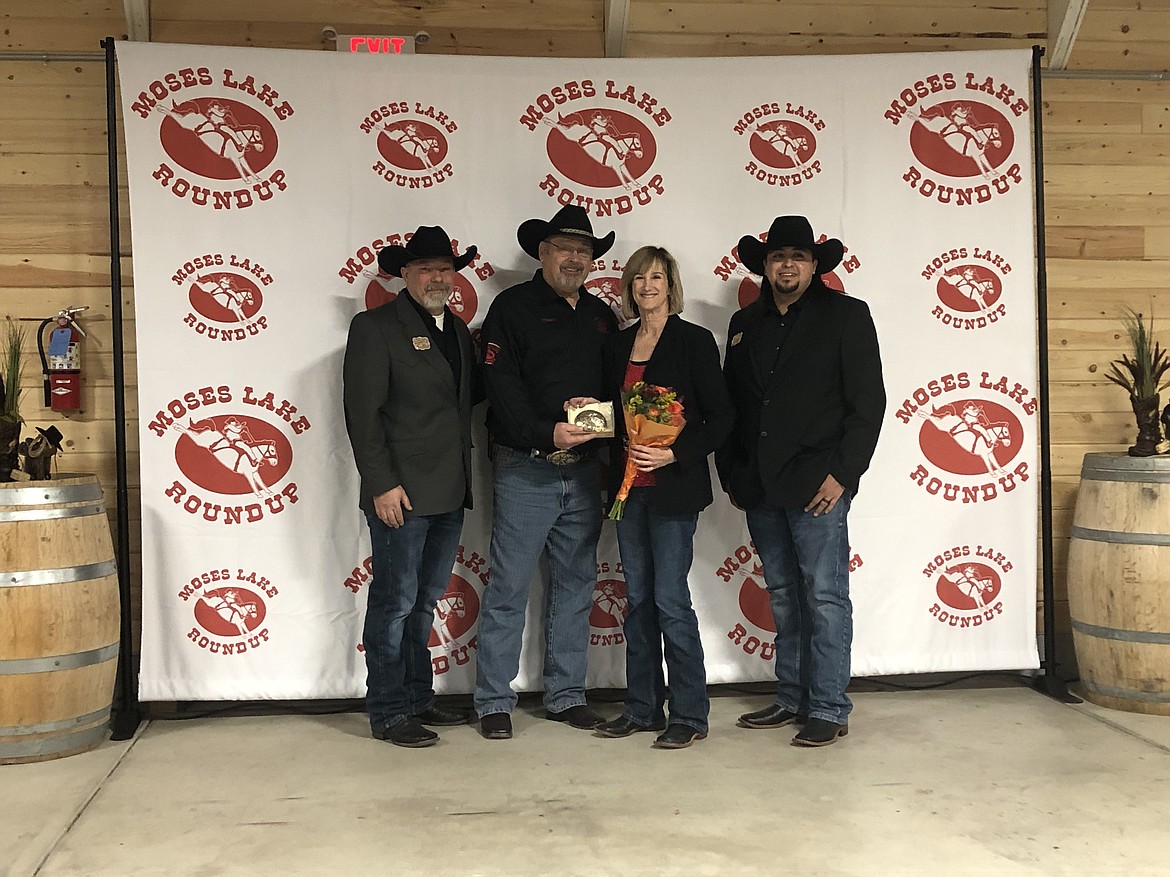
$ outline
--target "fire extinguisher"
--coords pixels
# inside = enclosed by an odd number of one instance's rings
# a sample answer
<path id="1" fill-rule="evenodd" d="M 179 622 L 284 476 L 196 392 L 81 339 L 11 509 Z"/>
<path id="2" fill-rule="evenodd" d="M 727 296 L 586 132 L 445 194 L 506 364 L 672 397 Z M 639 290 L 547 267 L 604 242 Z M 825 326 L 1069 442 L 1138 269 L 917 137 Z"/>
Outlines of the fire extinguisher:
<path id="1" fill-rule="evenodd" d="M 80 409 L 81 340 L 86 334 L 74 319 L 74 315 L 88 308 L 83 306 L 63 309 L 55 316 L 43 320 L 38 330 L 38 349 L 44 374 L 45 405 L 56 411 L 74 411 Z M 46 355 L 45 340 L 45 328 L 56 324 L 49 333 L 48 350 Z"/>

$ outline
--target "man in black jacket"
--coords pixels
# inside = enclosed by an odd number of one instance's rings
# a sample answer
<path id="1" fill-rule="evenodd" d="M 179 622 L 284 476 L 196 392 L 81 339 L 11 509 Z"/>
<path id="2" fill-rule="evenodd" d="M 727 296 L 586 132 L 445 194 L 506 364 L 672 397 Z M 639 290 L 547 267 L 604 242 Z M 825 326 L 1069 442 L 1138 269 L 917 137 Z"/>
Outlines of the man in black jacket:
<path id="1" fill-rule="evenodd" d="M 494 300 L 482 326 L 483 374 L 490 407 L 487 422 L 492 441 L 494 508 L 491 542 L 491 579 L 483 596 L 477 639 L 477 675 L 474 703 L 485 739 L 507 739 L 513 736 L 510 715 L 518 699 L 510 684 L 518 672 L 529 587 L 542 552 L 547 553 L 550 570 L 545 612 L 544 700 L 548 718 L 582 729 L 593 729 L 603 718 L 586 705 L 585 690 L 590 613 L 597 576 L 596 549 L 601 527 L 599 475 L 592 433 L 566 421 L 565 402 L 576 397 L 603 398 L 602 341 L 618 328 L 611 308 L 583 287 L 593 262 L 613 245 L 614 233 L 597 238 L 584 208 L 572 205 L 560 209 L 551 221 L 527 220 L 516 232 L 522 249 L 542 265 L 531 279 L 501 292 Z"/>
<path id="2" fill-rule="evenodd" d="M 875 327 L 865 302 L 831 291 L 820 278 L 839 264 L 844 248 L 838 239 L 816 243 L 810 223 L 802 216 L 777 217 L 763 242 L 749 235 L 739 240 L 739 258 L 748 270 L 762 277 L 760 298 L 735 314 L 730 321 L 724 371 L 737 416 L 734 435 L 715 456 L 722 483 L 734 503 L 746 511 L 749 530 L 762 562 L 776 629 L 777 699 L 772 706 L 740 717 L 741 727 L 774 728 L 794 723 L 805 725 L 792 741 L 797 746 L 825 746 L 847 733 L 851 703 L 845 692 L 850 678 L 852 611 L 848 587 L 848 509 L 876 446 L 886 403 Z"/>
<path id="3" fill-rule="evenodd" d="M 456 272 L 469 264 L 476 254 L 475 246 L 455 258 L 449 237 L 441 227 L 420 227 L 404 246 L 388 246 L 378 253 L 379 266 L 389 275 L 403 278 L 407 289 L 393 301 L 357 315 L 351 323 L 343 367 L 346 426 L 361 479 L 360 505 L 370 527 L 373 565 L 363 637 L 367 668 L 367 706 L 373 736 L 412 749 L 435 744 L 439 736 L 424 725 L 466 724 L 470 714 L 436 705 L 428 644 L 436 603 L 448 587 L 462 529 L 464 510 L 472 506 L 471 451 L 471 414 L 477 383 L 469 330 L 446 306 Z"/>

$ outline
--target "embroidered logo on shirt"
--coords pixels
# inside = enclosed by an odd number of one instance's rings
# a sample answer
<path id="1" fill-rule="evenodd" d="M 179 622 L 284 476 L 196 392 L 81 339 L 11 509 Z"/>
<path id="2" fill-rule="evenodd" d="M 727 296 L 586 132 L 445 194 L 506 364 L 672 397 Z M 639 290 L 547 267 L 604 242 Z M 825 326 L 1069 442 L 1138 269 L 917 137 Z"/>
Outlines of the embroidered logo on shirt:
<path id="1" fill-rule="evenodd" d="M 431 342 L 429 337 L 423 336 L 412 336 L 412 343 L 415 350 L 424 351 L 431 349 Z"/>

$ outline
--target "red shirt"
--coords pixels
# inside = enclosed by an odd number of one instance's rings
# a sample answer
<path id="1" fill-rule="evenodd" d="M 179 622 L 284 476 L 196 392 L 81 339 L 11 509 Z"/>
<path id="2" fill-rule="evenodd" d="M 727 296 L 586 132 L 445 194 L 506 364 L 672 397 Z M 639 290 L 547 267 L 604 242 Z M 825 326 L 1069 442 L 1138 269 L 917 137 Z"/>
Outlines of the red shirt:
<path id="1" fill-rule="evenodd" d="M 642 381 L 647 363 L 630 360 L 627 365 L 622 388 L 623 392 L 629 390 L 637 381 Z M 655 478 L 653 472 L 643 472 L 639 471 L 632 483 L 633 487 L 655 486 Z"/>

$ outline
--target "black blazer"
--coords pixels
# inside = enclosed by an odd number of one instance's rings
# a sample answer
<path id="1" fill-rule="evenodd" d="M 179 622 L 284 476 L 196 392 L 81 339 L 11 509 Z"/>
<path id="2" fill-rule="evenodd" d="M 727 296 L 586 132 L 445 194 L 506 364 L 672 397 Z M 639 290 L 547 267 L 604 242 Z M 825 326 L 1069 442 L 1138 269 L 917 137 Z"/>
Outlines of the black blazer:
<path id="1" fill-rule="evenodd" d="M 662 513 L 685 514 L 699 512 L 713 502 L 708 456 L 724 442 L 732 430 L 734 412 L 720 369 L 718 348 L 713 335 L 705 328 L 671 314 L 646 367 L 644 378 L 646 382 L 675 389 L 683 405 L 686 423 L 672 447 L 677 463 L 654 470 L 655 486 L 649 490 L 649 502 Z M 624 419 L 621 413 L 621 387 L 638 328 L 636 324 L 609 338 L 605 349 L 606 385 L 617 414 L 616 436 L 611 446 L 610 497 L 614 498 L 621 483 L 625 464 L 623 441 L 625 437 Z"/>
<path id="2" fill-rule="evenodd" d="M 826 288 L 817 278 L 802 297 L 802 311 L 780 353 L 760 349 L 756 328 L 774 302 L 766 280 L 761 298 L 734 314 L 730 321 L 724 371 L 736 412 L 736 427 L 728 443 L 715 455 L 722 485 L 739 507 L 748 508 L 765 499 L 785 507 L 805 507 L 829 473 L 854 494 L 876 447 L 885 408 L 885 396 L 876 330 L 865 302 Z M 770 376 L 761 383 L 756 363 L 775 356 Z"/>
<path id="3" fill-rule="evenodd" d="M 350 325 L 343 370 L 346 427 L 361 480 L 360 508 L 373 513 L 373 497 L 402 484 L 413 506 L 412 515 L 432 515 L 472 506 L 471 445 L 472 370 L 475 366 L 468 328 L 450 313 L 460 348 L 461 371 L 458 395 L 450 364 L 431 339 L 428 328 L 404 289 L 394 301 L 356 315 Z"/>

